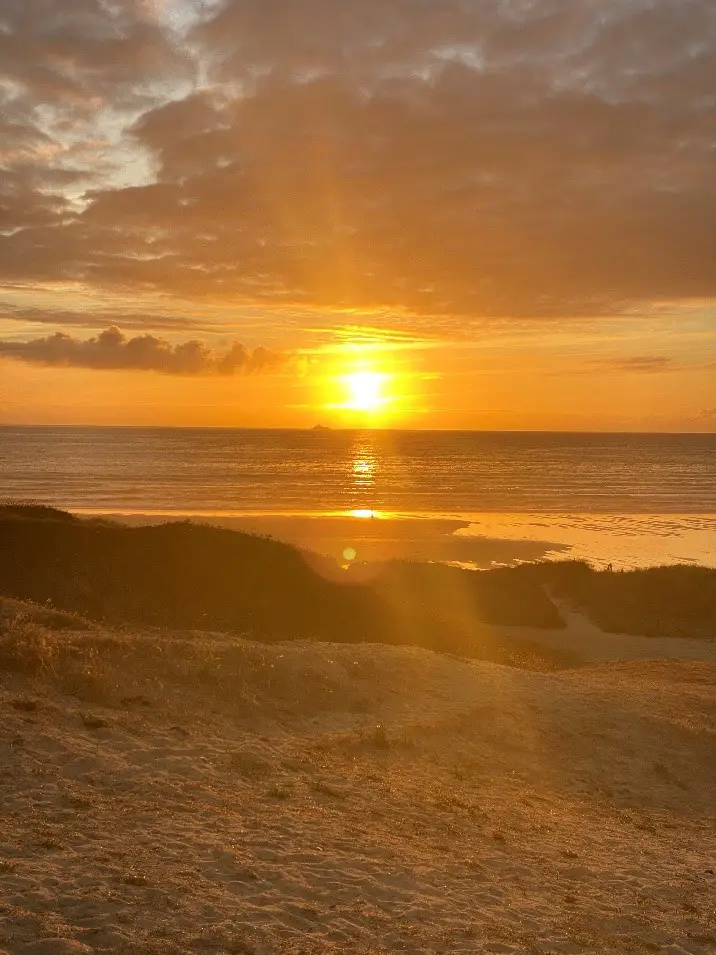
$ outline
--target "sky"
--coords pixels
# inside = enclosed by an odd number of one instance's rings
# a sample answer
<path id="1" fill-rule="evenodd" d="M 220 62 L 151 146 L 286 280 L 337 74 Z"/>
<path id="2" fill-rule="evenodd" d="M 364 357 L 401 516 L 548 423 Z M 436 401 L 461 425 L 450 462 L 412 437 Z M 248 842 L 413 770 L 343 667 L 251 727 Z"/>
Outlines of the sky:
<path id="1" fill-rule="evenodd" d="M 617 431 L 714 431 L 716 424 L 716 5 L 710 0 L 71 0 L 0 0 L 0 423 L 306 427 L 314 426 Z"/>

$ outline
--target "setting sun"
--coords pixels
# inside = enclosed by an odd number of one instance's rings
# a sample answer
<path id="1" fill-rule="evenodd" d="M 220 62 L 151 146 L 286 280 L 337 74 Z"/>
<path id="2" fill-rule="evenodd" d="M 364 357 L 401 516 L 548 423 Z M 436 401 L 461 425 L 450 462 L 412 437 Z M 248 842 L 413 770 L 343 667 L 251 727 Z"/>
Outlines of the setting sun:
<path id="1" fill-rule="evenodd" d="M 345 376 L 344 381 L 348 391 L 347 408 L 357 411 L 376 411 L 386 403 L 387 399 L 383 393 L 383 387 L 387 376 L 373 371 L 358 371 Z"/>

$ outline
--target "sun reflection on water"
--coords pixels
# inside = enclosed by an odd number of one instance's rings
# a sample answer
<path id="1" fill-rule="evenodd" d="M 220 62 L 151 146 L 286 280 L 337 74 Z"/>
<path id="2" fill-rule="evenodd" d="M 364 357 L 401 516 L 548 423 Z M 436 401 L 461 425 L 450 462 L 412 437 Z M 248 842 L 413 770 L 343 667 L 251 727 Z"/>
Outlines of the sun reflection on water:
<path id="1" fill-rule="evenodd" d="M 352 489 L 357 492 L 367 504 L 372 504 L 370 498 L 378 475 L 379 465 L 379 460 L 375 441 L 369 433 L 358 435 L 355 444 L 351 452 L 350 464 Z M 366 496 L 369 500 L 365 501 Z"/>
<path id="2" fill-rule="evenodd" d="M 354 459 L 352 464 L 354 477 L 354 486 L 358 488 L 367 487 L 371 487 L 374 482 L 374 474 L 376 470 L 377 464 L 375 457 L 359 458 Z"/>
<path id="3" fill-rule="evenodd" d="M 375 507 L 376 482 L 380 469 L 380 459 L 375 439 L 368 431 L 357 435 L 348 460 L 349 471 L 348 480 L 351 496 L 356 504 L 345 512 L 345 516 L 362 521 L 370 520 L 383 516 Z M 356 540 L 346 540 L 342 556 L 348 565 L 361 558 Z"/>

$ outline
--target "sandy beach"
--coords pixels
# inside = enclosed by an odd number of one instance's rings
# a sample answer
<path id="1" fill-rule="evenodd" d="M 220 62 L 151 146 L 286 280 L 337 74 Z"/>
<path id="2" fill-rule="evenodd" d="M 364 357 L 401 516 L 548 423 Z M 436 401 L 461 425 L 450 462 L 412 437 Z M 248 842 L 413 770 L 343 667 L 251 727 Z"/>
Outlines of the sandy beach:
<path id="1" fill-rule="evenodd" d="M 4 671 L 0 693 L 0 816 L 0 950 L 15 955 L 67 955 L 84 952 L 197 953 L 511 953 L 707 955 L 716 949 L 716 759 L 716 664 L 711 643 L 700 660 L 622 659 L 545 674 L 457 659 L 414 648 L 296 643 L 266 646 L 219 634 L 147 632 L 41 632 L 35 627 L 32 646 L 54 664 L 24 674 Z M 63 643 L 63 666 L 54 650 Z"/>

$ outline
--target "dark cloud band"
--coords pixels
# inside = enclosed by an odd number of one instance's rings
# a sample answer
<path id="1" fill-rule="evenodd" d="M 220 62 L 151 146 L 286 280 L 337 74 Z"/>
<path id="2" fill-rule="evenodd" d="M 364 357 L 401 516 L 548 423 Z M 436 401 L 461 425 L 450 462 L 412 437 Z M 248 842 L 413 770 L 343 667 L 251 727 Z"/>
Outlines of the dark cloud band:
<path id="1" fill-rule="evenodd" d="M 216 352 L 197 339 L 175 345 L 162 338 L 147 334 L 128 338 L 114 325 L 95 337 L 82 340 L 61 332 L 24 342 L 0 341 L 0 356 L 28 363 L 53 367 L 73 367 L 106 370 L 127 370 L 150 371 L 173 375 L 229 375 L 276 371 L 286 365 L 287 357 L 263 346 L 251 350 L 238 341 L 222 352 Z"/>

